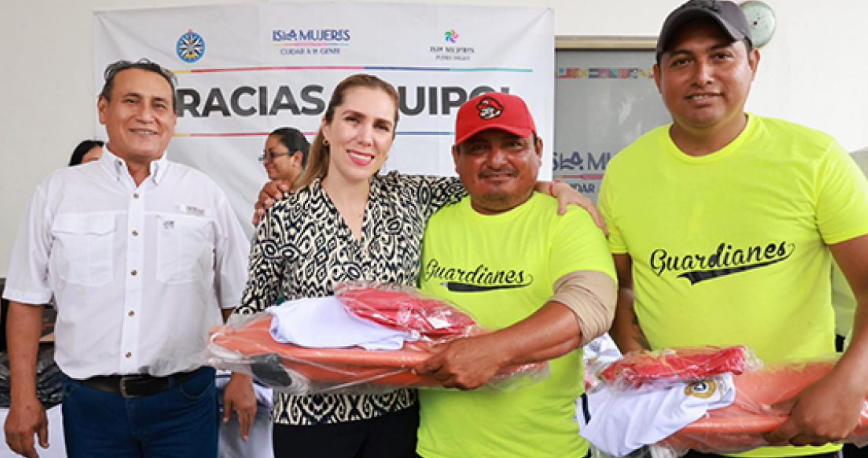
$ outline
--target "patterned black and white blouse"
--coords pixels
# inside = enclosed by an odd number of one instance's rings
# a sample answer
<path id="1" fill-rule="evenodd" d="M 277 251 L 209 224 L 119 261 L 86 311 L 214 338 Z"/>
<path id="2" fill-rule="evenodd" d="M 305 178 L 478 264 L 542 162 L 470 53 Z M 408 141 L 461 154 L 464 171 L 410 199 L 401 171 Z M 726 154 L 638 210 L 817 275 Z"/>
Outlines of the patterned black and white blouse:
<path id="1" fill-rule="evenodd" d="M 361 239 L 357 240 L 322 187 L 319 179 L 278 202 L 268 211 L 258 227 L 251 253 L 248 282 L 241 304 L 235 313 L 249 314 L 261 311 L 274 304 L 282 293 L 288 300 L 333 295 L 335 285 L 348 281 L 368 281 L 415 286 L 420 267 L 422 242 L 425 226 L 430 216 L 442 206 L 459 201 L 466 193 L 459 180 L 452 178 L 403 175 L 394 172 L 373 178 L 363 221 Z M 273 415 L 275 423 L 293 425 L 317 425 L 368 419 L 412 406 L 416 399 L 414 390 L 400 389 L 383 394 L 371 395 L 323 395 L 295 396 L 276 392 Z"/>

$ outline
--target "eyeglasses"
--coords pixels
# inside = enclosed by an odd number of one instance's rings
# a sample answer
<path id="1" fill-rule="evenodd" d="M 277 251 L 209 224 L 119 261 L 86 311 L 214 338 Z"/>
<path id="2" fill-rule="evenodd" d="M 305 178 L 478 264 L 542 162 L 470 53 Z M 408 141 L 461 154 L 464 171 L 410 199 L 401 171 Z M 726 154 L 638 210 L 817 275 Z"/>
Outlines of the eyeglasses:
<path id="1" fill-rule="evenodd" d="M 259 162 L 263 163 L 267 160 L 272 161 L 279 157 L 285 156 L 289 156 L 293 153 L 289 152 L 275 152 L 263 151 L 263 154 L 258 157 Z"/>

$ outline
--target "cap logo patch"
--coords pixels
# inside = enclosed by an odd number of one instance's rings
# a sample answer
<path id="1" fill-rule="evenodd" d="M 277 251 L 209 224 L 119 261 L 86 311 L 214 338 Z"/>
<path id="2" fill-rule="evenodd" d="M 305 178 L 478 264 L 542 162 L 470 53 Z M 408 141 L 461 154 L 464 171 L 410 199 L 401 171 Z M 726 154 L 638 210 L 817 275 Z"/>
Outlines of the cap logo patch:
<path id="1" fill-rule="evenodd" d="M 501 116 L 503 112 L 503 105 L 495 99 L 490 97 L 484 97 L 477 105 L 477 109 L 479 113 L 479 117 L 484 120 L 489 120 L 497 118 Z"/>

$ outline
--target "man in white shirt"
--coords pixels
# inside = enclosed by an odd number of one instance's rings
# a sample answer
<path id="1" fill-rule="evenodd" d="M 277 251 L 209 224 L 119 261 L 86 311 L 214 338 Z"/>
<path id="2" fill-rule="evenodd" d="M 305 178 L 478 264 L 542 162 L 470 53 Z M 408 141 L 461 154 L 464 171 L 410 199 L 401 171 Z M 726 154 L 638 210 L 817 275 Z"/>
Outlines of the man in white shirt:
<path id="1" fill-rule="evenodd" d="M 43 305 L 54 296 L 57 308 L 55 359 L 65 374 L 63 412 L 68 457 L 216 457 L 218 416 L 216 409 L 213 369 L 201 367 L 199 360 L 210 327 L 221 323 L 239 301 L 245 280 L 248 243 L 224 193 L 202 172 L 168 161 L 164 155 L 177 121 L 174 76 L 157 64 L 144 60 L 137 62 L 120 61 L 110 65 L 105 72 L 106 81 L 98 101 L 99 118 L 109 136 L 103 156 L 95 162 L 54 172 L 38 186 L 14 246 L 4 297 L 11 301 L 9 316 L 9 349 L 12 383 L 12 402 L 6 425 L 6 440 L 12 450 L 27 457 L 37 457 L 34 434 L 44 448 L 48 443 L 45 412 L 35 395 L 35 363 Z"/>

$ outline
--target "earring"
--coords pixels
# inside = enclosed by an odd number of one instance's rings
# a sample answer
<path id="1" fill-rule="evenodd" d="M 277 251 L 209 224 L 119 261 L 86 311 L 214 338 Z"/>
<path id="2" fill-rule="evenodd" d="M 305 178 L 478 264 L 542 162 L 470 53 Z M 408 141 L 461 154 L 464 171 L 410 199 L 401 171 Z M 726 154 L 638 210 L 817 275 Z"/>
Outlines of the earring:
<path id="1" fill-rule="evenodd" d="M 329 143 L 327 139 L 325 138 L 323 138 L 322 142 L 324 146 L 329 146 Z"/>

